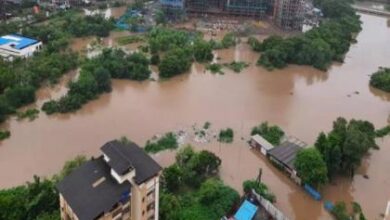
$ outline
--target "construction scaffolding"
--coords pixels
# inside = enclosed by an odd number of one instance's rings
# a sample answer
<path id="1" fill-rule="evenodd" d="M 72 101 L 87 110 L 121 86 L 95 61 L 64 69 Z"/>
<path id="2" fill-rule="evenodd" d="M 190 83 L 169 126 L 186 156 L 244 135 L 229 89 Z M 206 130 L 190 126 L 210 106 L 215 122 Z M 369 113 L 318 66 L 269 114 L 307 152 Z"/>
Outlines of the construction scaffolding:
<path id="1" fill-rule="evenodd" d="M 177 13 L 192 15 L 198 15 L 203 16 L 208 15 L 239 16 L 260 18 L 261 19 L 267 17 L 267 15 L 272 16 L 276 25 L 285 30 L 301 30 L 304 18 L 304 0 L 160 0 L 160 4 L 164 10 L 169 16 L 173 16 Z"/>
<path id="2" fill-rule="evenodd" d="M 226 0 L 187 0 L 185 5 L 186 9 L 186 11 L 190 13 L 209 14 L 219 14 L 224 13 L 224 7 Z"/>
<path id="3" fill-rule="evenodd" d="M 269 5 L 270 0 L 244 0 L 246 1 L 240 0 L 228 0 L 226 4 L 226 11 L 228 11 L 230 15 L 231 14 L 235 15 L 261 17 L 261 18 L 265 17 L 268 8 L 270 4 Z"/>
<path id="4" fill-rule="evenodd" d="M 275 0 L 274 11 L 274 20 L 277 25 L 281 28 L 285 30 L 302 30 L 303 23 L 304 19 L 304 0 Z"/>
<path id="5" fill-rule="evenodd" d="M 184 0 L 160 0 L 161 7 L 165 14 L 166 15 L 171 19 L 179 19 L 185 14 L 184 5 Z"/>

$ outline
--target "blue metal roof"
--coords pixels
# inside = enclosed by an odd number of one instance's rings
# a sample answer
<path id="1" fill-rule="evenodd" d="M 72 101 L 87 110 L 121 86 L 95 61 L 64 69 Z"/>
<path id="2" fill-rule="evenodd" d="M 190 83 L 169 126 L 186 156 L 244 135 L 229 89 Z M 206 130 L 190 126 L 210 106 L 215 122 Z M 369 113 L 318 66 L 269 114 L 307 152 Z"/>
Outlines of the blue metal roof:
<path id="1" fill-rule="evenodd" d="M 234 216 L 235 219 L 238 220 L 252 220 L 255 215 L 257 211 L 258 207 L 253 204 L 250 202 L 246 200 L 242 203 L 242 205 L 241 206 Z"/>
<path id="2" fill-rule="evenodd" d="M 1 37 L 0 38 L 0 45 L 8 44 L 10 43 L 14 44 L 14 48 L 20 50 L 25 48 L 31 45 L 38 43 L 40 41 L 33 39 L 17 35 L 6 35 Z"/>

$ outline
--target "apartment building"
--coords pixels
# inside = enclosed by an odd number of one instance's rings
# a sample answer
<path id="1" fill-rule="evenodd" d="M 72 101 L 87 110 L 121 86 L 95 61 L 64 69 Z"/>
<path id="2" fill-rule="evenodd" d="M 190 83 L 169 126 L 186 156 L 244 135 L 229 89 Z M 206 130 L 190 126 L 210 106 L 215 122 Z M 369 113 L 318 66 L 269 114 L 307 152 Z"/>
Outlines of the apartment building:
<path id="1" fill-rule="evenodd" d="M 140 147 L 133 143 L 125 144 L 118 141 L 110 141 L 101 147 L 102 155 L 85 163 L 62 180 L 57 186 L 60 196 L 61 219 L 68 220 L 144 220 L 158 220 L 159 200 L 159 181 L 162 168 L 147 154 Z"/>

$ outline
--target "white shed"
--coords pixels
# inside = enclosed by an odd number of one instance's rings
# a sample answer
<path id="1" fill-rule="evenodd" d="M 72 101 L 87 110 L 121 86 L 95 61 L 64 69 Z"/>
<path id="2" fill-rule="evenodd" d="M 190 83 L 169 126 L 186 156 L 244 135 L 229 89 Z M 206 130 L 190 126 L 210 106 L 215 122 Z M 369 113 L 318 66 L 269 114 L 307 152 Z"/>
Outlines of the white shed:
<path id="1" fill-rule="evenodd" d="M 251 137 L 250 144 L 252 147 L 260 150 L 262 154 L 267 155 L 267 152 L 275 147 L 261 136 L 257 134 Z"/>

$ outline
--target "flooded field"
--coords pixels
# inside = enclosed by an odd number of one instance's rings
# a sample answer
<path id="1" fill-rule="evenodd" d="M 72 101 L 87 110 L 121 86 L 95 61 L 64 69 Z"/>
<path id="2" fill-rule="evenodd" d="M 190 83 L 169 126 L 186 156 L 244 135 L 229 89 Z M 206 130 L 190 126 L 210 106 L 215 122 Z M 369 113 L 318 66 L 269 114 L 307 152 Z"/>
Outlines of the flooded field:
<path id="1" fill-rule="evenodd" d="M 325 219 L 330 218 L 320 202 L 315 202 L 290 180 L 284 176 L 262 156 L 250 150 L 245 142 L 252 127 L 264 121 L 279 125 L 290 135 L 295 136 L 312 145 L 319 132 L 330 130 L 333 121 L 339 116 L 369 120 L 379 128 L 387 124 L 390 111 L 390 95 L 369 87 L 369 76 L 380 66 L 390 66 L 390 32 L 386 19 L 362 14 L 363 30 L 357 37 L 358 43 L 352 46 L 343 64 L 334 64 L 328 72 L 322 72 L 309 67 L 293 66 L 271 72 L 255 65 L 259 55 L 251 51 L 247 44 L 240 44 L 236 48 L 216 51 L 221 63 L 235 60 L 244 61 L 252 64 L 240 74 L 224 69 L 225 75 L 214 75 L 205 71 L 202 65 L 194 64 L 190 73 L 162 82 L 149 81 L 141 83 L 122 80 L 113 80 L 113 91 L 88 104 L 75 113 L 50 116 L 40 113 L 39 118 L 32 122 L 20 121 L 12 118 L 0 126 L 10 130 L 12 134 L 10 138 L 0 143 L 0 187 L 10 187 L 32 179 L 32 175 L 49 176 L 59 171 L 64 162 L 80 154 L 91 156 L 99 155 L 99 147 L 109 140 L 125 136 L 142 145 L 155 134 L 186 128 L 209 121 L 213 129 L 232 127 L 235 132 L 235 140 L 233 144 L 220 144 L 216 142 L 205 144 L 196 144 L 194 148 L 211 150 L 222 158 L 221 177 L 228 184 L 240 191 L 242 181 L 256 177 L 259 168 L 263 168 L 263 180 L 277 196 L 277 206 L 292 219 L 302 220 Z M 368 219 L 381 219 L 380 214 L 384 212 L 390 196 L 390 159 L 390 137 L 377 141 L 381 148 L 369 155 L 353 180 L 341 179 L 322 190 L 326 200 L 358 201 L 362 206 Z M 66 84 L 76 73 L 61 80 L 59 84 L 52 88 L 44 88 L 39 91 L 36 105 L 40 107 L 43 102 L 51 98 L 57 98 L 66 92 Z M 169 165 L 174 159 L 174 152 L 164 152 L 153 156 L 164 166 Z M 362 178 L 365 173 L 370 179 Z"/>

